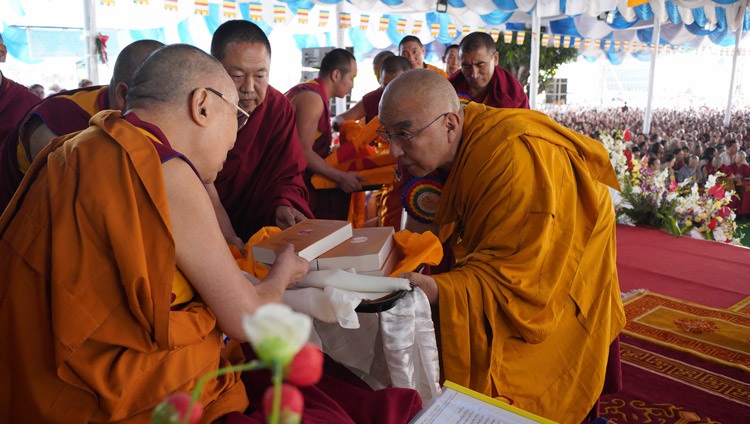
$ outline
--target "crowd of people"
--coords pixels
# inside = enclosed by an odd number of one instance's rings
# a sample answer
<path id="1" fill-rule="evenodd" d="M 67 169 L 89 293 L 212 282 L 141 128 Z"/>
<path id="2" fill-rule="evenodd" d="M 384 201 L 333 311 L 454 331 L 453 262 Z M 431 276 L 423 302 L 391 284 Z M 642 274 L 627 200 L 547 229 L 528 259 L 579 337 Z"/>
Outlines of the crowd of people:
<path id="1" fill-rule="evenodd" d="M 353 193 L 361 192 L 363 177 L 355 170 L 340 170 L 324 160 L 331 154 L 333 123 L 378 121 L 377 133 L 398 165 L 402 180 L 393 182 L 387 197 L 400 199 L 404 181 L 438 182 L 441 189 L 432 220 L 407 219 L 407 231 L 433 231 L 444 245 L 444 262 L 424 273 L 402 274 L 432 305 L 444 378 L 557 422 L 579 424 L 597 417 L 599 395 L 616 391 L 620 383 L 618 335 L 625 322 L 616 269 L 615 219 L 608 188 L 618 184 L 604 145 L 531 110 L 522 85 L 499 64 L 495 41 L 483 31 L 470 34 L 446 54 L 446 70 L 424 63 L 425 47 L 417 36 L 404 36 L 395 55 L 383 54 L 376 73 L 381 84 L 355 112 L 343 117 L 330 116 L 330 101 L 351 91 L 358 68 L 353 54 L 336 48 L 323 57 L 318 76 L 283 93 L 268 84 L 273 50 L 262 28 L 244 19 L 222 23 L 213 34 L 210 55 L 191 45 L 142 40 L 130 44 L 118 55 L 110 84 L 67 91 L 42 99 L 0 73 L 0 270 L 0 420 L 11 422 L 148 422 L 152 408 L 170 394 L 193 389 L 201 376 L 226 365 L 246 361 L 242 319 L 264 303 L 279 302 L 310 268 L 289 246 L 280 251 L 266 279 L 250 282 L 239 268 L 227 245 L 244 252 L 246 240 L 264 226 L 288 227 L 307 218 L 347 219 Z M 318 384 L 303 389 L 305 422 L 406 423 L 423 407 L 417 391 L 403 388 L 370 389 L 361 379 L 327 359 L 326 374 Z M 253 386 L 263 382 L 229 373 L 208 381 L 200 396 L 205 422 L 263 422 Z M 310 182 L 315 173 L 337 182 L 335 189 L 316 189 Z M 595 129 L 584 122 L 581 131 L 590 135 Z M 0 37 L 0 62 L 6 56 Z"/>
<path id="2" fill-rule="evenodd" d="M 702 108 L 683 110 L 657 109 L 653 111 L 648 137 L 643 131 L 644 110 L 636 108 L 578 108 L 554 106 L 547 110 L 548 114 L 563 125 L 594 138 L 600 138 L 601 133 L 616 137 L 623 137 L 627 144 L 627 155 L 632 159 L 641 160 L 654 172 L 666 170 L 670 180 L 679 183 L 697 183 L 702 186 L 710 176 L 720 172 L 723 185 L 736 192 L 737 196 L 730 205 L 740 219 L 750 218 L 750 168 L 747 158 L 750 147 L 750 110 L 737 110 L 732 113 L 728 126 L 724 125 L 725 111 Z"/>

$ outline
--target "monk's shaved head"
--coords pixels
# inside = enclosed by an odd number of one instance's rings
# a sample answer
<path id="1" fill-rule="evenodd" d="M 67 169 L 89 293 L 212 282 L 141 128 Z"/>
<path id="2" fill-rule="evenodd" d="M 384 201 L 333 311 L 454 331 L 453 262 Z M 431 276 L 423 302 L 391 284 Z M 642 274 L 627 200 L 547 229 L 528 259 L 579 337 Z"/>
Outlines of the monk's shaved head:
<path id="1" fill-rule="evenodd" d="M 219 76 L 224 76 L 226 80 L 231 81 L 223 67 L 218 60 L 195 47 L 185 44 L 175 44 L 166 46 L 156 51 L 146 59 L 136 72 L 128 92 L 127 103 L 127 109 L 138 108 L 157 103 L 168 103 L 177 105 L 185 99 L 187 95 L 196 89 L 217 80 Z M 221 91 L 223 87 L 215 87 Z"/>
<path id="2" fill-rule="evenodd" d="M 381 74 L 386 73 L 393 74 L 410 70 L 410 66 L 409 61 L 405 58 L 401 56 L 395 56 L 395 55 L 385 59 L 382 63 L 381 68 Z"/>
<path id="3" fill-rule="evenodd" d="M 405 72 L 391 82 L 385 89 L 379 107 L 380 115 L 391 109 L 403 109 L 402 105 L 414 104 L 416 98 L 420 105 L 428 105 L 427 109 L 448 110 L 458 113 L 460 109 L 460 103 L 455 90 L 449 81 L 437 72 L 427 69 L 412 69 Z"/>
<path id="4" fill-rule="evenodd" d="M 119 54 L 114 66 L 112 78 L 110 82 L 110 87 L 113 88 L 120 82 L 130 85 L 134 74 L 136 70 L 147 57 L 156 50 L 164 46 L 164 43 L 154 40 L 138 40 L 125 47 Z"/>
<path id="5" fill-rule="evenodd" d="M 497 50 L 495 42 L 489 34 L 482 32 L 473 32 L 468 35 L 460 42 L 459 49 L 461 53 L 468 53 L 476 51 L 481 48 L 484 48 L 489 55 L 494 54 Z"/>

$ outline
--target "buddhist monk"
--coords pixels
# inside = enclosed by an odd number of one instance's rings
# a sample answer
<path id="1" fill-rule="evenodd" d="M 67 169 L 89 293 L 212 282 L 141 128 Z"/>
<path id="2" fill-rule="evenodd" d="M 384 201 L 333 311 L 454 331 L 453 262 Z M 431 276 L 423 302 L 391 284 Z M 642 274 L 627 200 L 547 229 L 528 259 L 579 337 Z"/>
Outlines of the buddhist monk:
<path id="1" fill-rule="evenodd" d="M 497 109 L 473 102 L 462 107 L 451 84 L 432 71 L 413 69 L 401 75 L 385 88 L 378 117 L 390 144 L 390 152 L 412 174 L 419 177 L 438 171 L 444 178 L 444 186 L 438 202 L 434 224 L 448 229 L 457 263 L 450 271 L 432 276 L 414 273 L 404 275 L 425 292 L 439 313 L 440 349 L 445 378 L 490 396 L 513 401 L 516 406 L 560 423 L 580 423 L 596 403 L 603 388 L 610 346 L 625 323 L 615 263 L 615 216 L 607 186 L 620 189 L 607 152 L 600 143 L 563 127 L 539 112 L 517 109 Z"/>
<path id="2" fill-rule="evenodd" d="M 445 71 L 447 75 L 451 76 L 461 68 L 460 64 L 459 55 L 459 45 L 455 44 L 450 44 L 446 49 L 442 57 L 442 60 L 445 65 Z"/>
<path id="3" fill-rule="evenodd" d="M 124 110 L 128 86 L 135 70 L 148 55 L 165 44 L 154 40 L 139 40 L 125 47 L 118 56 L 109 85 L 89 87 L 65 92 L 48 97 L 34 106 L 25 116 L 20 127 L 5 138 L 0 138 L 0 153 L 3 165 L 0 169 L 0 211 L 7 205 L 33 159 L 55 137 L 82 130 L 88 127 L 90 118 L 99 111 L 107 109 Z"/>
<path id="4" fill-rule="evenodd" d="M 352 90 L 357 70 L 357 63 L 352 53 L 344 49 L 334 49 L 323 57 L 318 77 L 293 87 L 285 94 L 295 108 L 298 135 L 307 164 L 305 179 L 310 195 L 310 206 L 315 218 L 346 220 L 348 216 L 351 193 L 362 189 L 361 181 L 365 178 L 355 172 L 347 172 L 338 170 L 325 162 L 324 158 L 331 153 L 332 133 L 329 98 L 344 97 Z M 315 189 L 309 180 L 315 172 L 337 183 L 340 188 L 321 190 Z"/>
<path id="5" fill-rule="evenodd" d="M 6 140 L 14 132 L 16 127 L 30 108 L 41 100 L 35 94 L 24 86 L 8 78 L 0 70 L 0 169 L 12 168 L 12 164 L 16 153 L 15 149 L 6 151 L 5 147 Z M 4 43 L 0 34 L 0 63 L 6 62 L 7 47 Z M 0 180 L 0 199 L 4 197 L 2 193 L 6 191 L 1 189 L 4 185 Z M 7 199 L 5 202 L 0 201 L 0 213 L 7 203 Z M 9 195 L 5 195 L 8 199 L 12 193 Z"/>
<path id="6" fill-rule="evenodd" d="M 248 341 L 240 320 L 265 302 L 281 302 L 284 290 L 305 276 L 310 264 L 294 255 L 290 246 L 281 250 L 267 278 L 254 286 L 243 276 L 225 243 L 205 186 L 214 181 L 236 139 L 238 94 L 219 61 L 190 45 L 176 44 L 162 48 L 146 59 L 133 78 L 124 114 L 110 109 L 96 114 L 87 130 L 53 140 L 41 153 L 25 177 L 17 195 L 0 218 L 0 298 L 0 338 L 0 422 L 99 422 L 148 423 L 153 408 L 170 394 L 192 390 L 201 376 L 244 358 L 238 349 L 224 348 L 224 333 L 235 342 Z M 317 385 L 303 389 L 308 408 L 302 414 L 326 422 L 363 422 L 363 414 L 382 414 L 366 396 L 371 392 L 379 405 L 390 405 L 400 412 L 386 421 L 404 424 L 422 405 L 415 390 L 397 389 L 369 392 L 344 381 L 335 384 L 324 378 L 324 387 L 352 398 L 346 410 Z M 228 374 L 207 381 L 200 398 L 207 424 L 229 415 L 236 422 L 258 422 L 242 415 L 250 401 L 239 374 Z"/>
<path id="7" fill-rule="evenodd" d="M 395 78 L 402 73 L 410 69 L 408 60 L 403 57 L 393 55 L 383 60 L 380 68 L 381 74 L 379 79 L 381 86 L 377 89 L 367 93 L 351 108 L 333 119 L 332 124 L 334 129 L 338 129 L 339 125 L 349 120 L 360 120 L 364 118 L 362 124 L 366 124 L 375 118 L 378 113 L 378 107 L 384 87 Z"/>
<path id="8" fill-rule="evenodd" d="M 424 62 L 424 57 L 426 53 L 426 48 L 418 37 L 412 35 L 404 36 L 399 43 L 399 54 L 407 59 L 411 65 L 411 69 L 429 69 L 434 71 L 446 78 L 448 78 L 448 74 L 438 67 L 428 64 Z"/>
<path id="9" fill-rule="evenodd" d="M 499 55 L 494 40 L 489 34 L 482 32 L 473 32 L 466 36 L 459 45 L 459 57 L 461 72 L 452 74 L 450 80 L 463 104 L 473 101 L 500 108 L 529 108 L 529 102 L 523 87 L 511 73 L 498 66 Z"/>
<path id="10" fill-rule="evenodd" d="M 297 133 L 295 111 L 288 99 L 280 92 L 269 84 L 271 64 L 271 45 L 266 35 L 256 24 L 243 20 L 231 20 L 220 25 L 214 33 L 211 46 L 211 54 L 219 60 L 234 82 L 240 101 L 239 106 L 250 115 L 238 132 L 236 142 L 215 182 L 215 189 L 209 186 L 209 192 L 217 192 L 220 199 L 217 210 L 217 216 L 226 216 L 230 219 L 222 224 L 230 226 L 224 230 L 224 234 L 236 234 L 240 242 L 231 243 L 241 246 L 263 226 L 277 226 L 284 229 L 312 215 L 308 205 L 308 192 L 302 177 L 307 165 Z"/>

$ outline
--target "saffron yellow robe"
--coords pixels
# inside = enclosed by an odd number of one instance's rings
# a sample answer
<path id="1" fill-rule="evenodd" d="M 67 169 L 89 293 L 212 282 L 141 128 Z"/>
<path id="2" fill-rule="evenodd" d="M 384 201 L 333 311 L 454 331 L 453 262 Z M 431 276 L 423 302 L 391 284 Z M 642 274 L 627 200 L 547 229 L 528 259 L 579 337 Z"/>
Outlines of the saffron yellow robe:
<path id="1" fill-rule="evenodd" d="M 445 226 L 452 224 L 457 264 L 451 271 L 434 276 L 439 288 L 439 313 L 442 357 L 445 378 L 491 396 L 508 398 L 521 408 L 561 423 L 580 423 L 597 400 L 603 386 L 610 344 L 625 324 L 616 269 L 615 217 L 607 186 L 620 189 L 604 145 L 561 126 L 542 113 L 521 109 L 496 109 L 470 102 L 466 107 L 462 140 L 439 201 L 436 222 Z"/>
<path id="2" fill-rule="evenodd" d="M 0 219 L 0 387 L 0 422 L 53 423 L 150 422 L 151 410 L 170 393 L 192 390 L 200 376 L 230 363 L 222 357 L 222 336 L 212 312 L 199 298 L 170 311 L 171 288 L 176 269 L 175 252 L 161 163 L 153 143 L 135 127 L 119 118 L 119 112 L 104 111 L 92 117 L 92 126 L 78 134 L 54 140 L 33 163 L 16 194 Z M 232 411 L 243 411 L 249 403 L 239 375 L 229 374 L 209 381 L 201 396 L 207 423 Z"/>

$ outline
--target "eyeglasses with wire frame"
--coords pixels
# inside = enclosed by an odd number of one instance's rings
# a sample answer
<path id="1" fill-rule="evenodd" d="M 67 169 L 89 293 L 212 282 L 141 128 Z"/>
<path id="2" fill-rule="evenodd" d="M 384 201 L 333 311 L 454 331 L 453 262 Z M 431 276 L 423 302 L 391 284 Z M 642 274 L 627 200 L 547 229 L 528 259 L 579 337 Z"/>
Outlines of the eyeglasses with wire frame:
<path id="1" fill-rule="evenodd" d="M 244 127 L 247 123 L 250 117 L 249 113 L 244 110 L 236 104 L 230 100 L 223 94 L 217 90 L 210 87 L 205 87 L 206 90 L 215 94 L 236 108 L 237 112 L 238 131 Z"/>
<path id="2" fill-rule="evenodd" d="M 438 116 L 428 124 L 416 131 L 412 133 L 408 133 L 401 131 L 395 133 L 391 133 L 381 126 L 381 128 L 377 129 L 376 133 L 386 141 L 390 143 L 394 141 L 402 146 L 406 146 L 410 145 L 413 138 L 418 136 L 421 132 L 425 130 L 436 122 L 440 119 L 451 113 L 449 111 Z"/>

